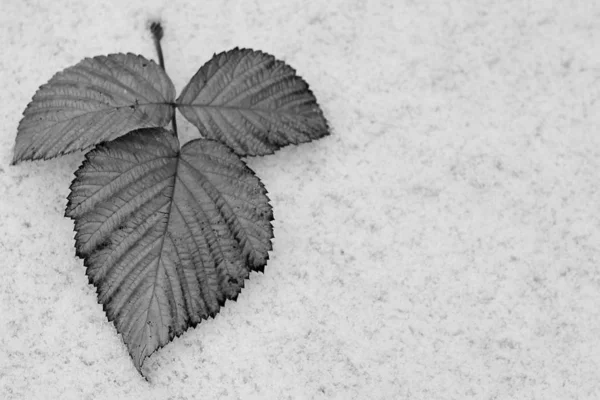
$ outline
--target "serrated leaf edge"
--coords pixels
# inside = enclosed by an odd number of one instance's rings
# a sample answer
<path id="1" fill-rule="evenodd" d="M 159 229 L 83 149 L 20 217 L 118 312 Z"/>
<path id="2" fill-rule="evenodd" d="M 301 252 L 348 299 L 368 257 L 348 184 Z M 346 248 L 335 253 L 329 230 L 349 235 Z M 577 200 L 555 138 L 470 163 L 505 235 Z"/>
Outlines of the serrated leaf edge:
<path id="1" fill-rule="evenodd" d="M 268 220 L 269 226 L 273 232 L 271 237 L 268 241 L 268 245 L 267 254 L 263 265 L 251 266 L 246 262 L 249 272 L 248 276 L 241 282 L 240 291 L 235 297 L 217 301 L 221 309 L 228 301 L 236 302 L 239 296 L 245 288 L 245 282 L 250 279 L 251 272 L 263 273 L 270 257 L 269 253 L 273 250 L 274 228 L 272 221 L 274 221 L 274 215 L 270 215 Z M 124 348 L 134 366 L 133 356 L 129 351 L 124 339 L 123 334 L 119 333 L 113 322 L 116 319 L 110 317 L 107 312 L 106 305 L 99 302 L 99 288 L 93 283 L 90 275 L 88 275 L 87 270 L 90 266 L 85 255 L 79 252 L 76 241 L 75 245 L 76 257 L 82 259 L 88 283 L 94 289 L 96 303 L 101 305 L 107 320 L 111 322 L 117 334 L 121 339 Z M 160 345 L 151 353 L 142 360 L 139 369 L 136 368 L 142 377 L 147 380 L 141 369 L 146 359 L 149 358 L 161 349 L 171 343 L 174 338 L 181 337 L 187 332 L 196 328 L 201 322 L 210 318 L 215 319 L 220 312 L 220 308 L 218 312 L 211 312 L 207 315 L 201 317 L 199 321 L 195 322 L 190 320 L 186 329 L 179 333 L 174 334 L 167 343 Z M 70 192 L 64 216 L 75 221 L 75 217 L 70 215 L 68 211 L 71 205 L 71 194 L 73 191 L 73 186 L 78 177 L 80 172 L 84 166 L 92 162 L 89 153 L 94 150 L 107 146 L 109 142 L 103 142 L 93 146 L 93 149 L 86 152 L 84 159 L 74 174 L 75 178 L 69 187 Z M 273 210 L 268 192 L 264 184 L 260 178 L 247 164 L 242 158 L 236 155 L 243 164 L 245 168 L 255 176 L 264 190 L 264 194 L 267 199 L 267 202 Z M 227 148 L 231 153 L 235 154 L 232 149 L 217 140 L 211 139 L 196 139 L 186 142 L 186 144 L 195 141 L 205 140 L 215 142 Z M 73 233 L 77 234 L 74 223 Z M 129 134 L 135 132 L 135 130 L 126 133 Z"/>

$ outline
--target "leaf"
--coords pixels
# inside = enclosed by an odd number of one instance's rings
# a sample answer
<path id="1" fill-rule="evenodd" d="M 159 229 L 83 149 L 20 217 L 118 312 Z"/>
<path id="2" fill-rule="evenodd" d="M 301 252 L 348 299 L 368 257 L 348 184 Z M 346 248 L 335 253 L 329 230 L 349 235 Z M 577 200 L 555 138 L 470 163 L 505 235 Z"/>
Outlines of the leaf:
<path id="1" fill-rule="evenodd" d="M 164 126 L 169 123 L 174 111 L 173 102 L 175 95 L 175 89 L 170 79 L 157 64 L 142 57 L 131 54 L 113 54 L 106 56 L 100 56 L 85 59 L 79 63 L 54 75 L 47 84 L 40 87 L 27 107 L 19 125 L 12 164 L 25 160 L 46 159 L 63 154 L 87 148 L 95 144 L 114 139 L 136 128 Z"/>
<path id="2" fill-rule="evenodd" d="M 200 139 L 189 142 L 180 150 L 177 138 L 163 128 L 136 130 L 112 142 L 100 144 L 88 153 L 72 184 L 66 215 L 75 220 L 77 255 L 83 258 L 89 280 L 97 289 L 99 301 L 122 337 L 139 372 L 146 357 L 208 316 L 214 316 L 227 299 L 235 300 L 251 270 L 262 271 L 267 261 L 273 235 L 271 223 L 272 211 L 264 186 L 249 168 L 229 148 L 212 140 Z"/>
<path id="3" fill-rule="evenodd" d="M 239 155 L 260 155 L 269 154 L 286 145 L 306 142 L 329 135 L 327 123 L 307 83 L 297 75 L 294 69 L 270 55 L 259 51 L 236 49 L 216 55 L 197 72 L 183 90 L 176 103 L 183 116 L 197 127 L 203 136 L 221 141 L 231 147 Z"/>

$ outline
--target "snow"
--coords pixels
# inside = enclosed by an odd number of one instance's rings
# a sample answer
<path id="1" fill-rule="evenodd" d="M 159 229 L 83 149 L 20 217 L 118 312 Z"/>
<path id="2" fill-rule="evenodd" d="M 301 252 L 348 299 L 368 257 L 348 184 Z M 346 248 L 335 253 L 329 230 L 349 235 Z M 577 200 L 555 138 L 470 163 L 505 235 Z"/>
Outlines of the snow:
<path id="1" fill-rule="evenodd" d="M 600 185 L 597 178 L 600 167 L 600 50 L 600 4 L 593 0 L 575 2 L 493 1 L 291 1 L 284 2 L 107 0 L 100 2 L 3 0 L 0 15 L 0 104 L 0 273 L 0 399 L 538 399 L 600 399 L 600 271 Z M 163 45 L 169 75 L 179 90 L 200 66 L 215 53 L 237 46 L 263 50 L 291 64 L 310 84 L 332 127 L 332 136 L 312 143 L 286 148 L 269 157 L 247 159 L 269 190 L 276 221 L 274 247 L 265 274 L 253 273 L 237 302 L 228 302 L 222 312 L 154 354 L 143 366 L 149 382 L 138 374 L 112 324 L 108 323 L 73 249 L 73 222 L 63 216 L 72 175 L 84 158 L 81 152 L 50 161 L 9 165 L 18 123 L 35 90 L 56 72 L 90 56 L 128 51 L 156 58 L 146 23 L 158 17 L 166 29 Z M 185 141 L 195 137 L 195 130 L 179 118 L 180 131 Z"/>

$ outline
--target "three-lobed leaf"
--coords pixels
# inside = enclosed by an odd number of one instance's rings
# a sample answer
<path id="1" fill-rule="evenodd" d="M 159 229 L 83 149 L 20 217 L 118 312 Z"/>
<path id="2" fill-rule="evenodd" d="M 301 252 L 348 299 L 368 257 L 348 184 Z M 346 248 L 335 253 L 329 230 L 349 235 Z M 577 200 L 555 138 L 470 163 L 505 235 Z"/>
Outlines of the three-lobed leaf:
<path id="1" fill-rule="evenodd" d="M 306 82 L 296 74 L 294 69 L 270 55 L 259 51 L 238 48 L 216 55 L 199 70 L 185 87 L 176 101 L 178 108 L 187 120 L 198 128 L 203 136 L 221 141 L 229 146 L 240 156 L 269 154 L 286 145 L 303 143 L 328 135 L 328 126 L 323 114 Z"/>
<path id="2" fill-rule="evenodd" d="M 78 171 L 72 184 L 66 214 L 75 221 L 77 255 L 83 258 L 89 280 L 97 289 L 99 301 L 123 338 L 136 367 L 140 371 L 145 358 L 203 319 L 216 314 L 227 299 L 236 299 L 251 270 L 262 271 L 267 261 L 273 235 L 272 212 L 264 185 L 238 156 L 269 154 L 286 145 L 306 142 L 329 135 L 327 123 L 307 83 L 288 65 L 263 52 L 236 48 L 216 55 L 200 68 L 175 101 L 175 88 L 162 68 L 152 61 L 132 54 L 114 54 L 89 58 L 58 73 L 38 90 L 27 107 L 18 128 L 13 163 L 25 160 L 47 159 L 95 145 Z M 188 142 L 181 148 L 175 134 L 162 128 L 173 118 L 176 107 L 207 138 Z"/>
<path id="3" fill-rule="evenodd" d="M 161 127 L 169 123 L 174 112 L 173 103 L 175 96 L 175 89 L 170 79 L 159 65 L 141 56 L 130 54 L 113 54 L 88 58 L 54 75 L 47 84 L 41 86 L 25 110 L 19 125 L 14 152 L 13 163 L 25 160 L 46 159 L 92 146 L 98 143 L 114 139 L 132 130 L 147 127 Z"/>
<path id="4" fill-rule="evenodd" d="M 267 261 L 273 235 L 271 223 L 272 211 L 264 186 L 249 168 L 227 147 L 213 140 L 199 139 L 188 142 L 180 150 L 178 140 L 171 132 L 161 128 L 137 130 L 111 142 L 99 145 L 88 153 L 72 184 L 66 215 L 75 220 L 77 254 L 84 259 L 89 279 L 97 288 L 99 301 L 123 338 L 138 371 L 147 356 L 208 316 L 214 316 L 227 299 L 236 299 L 250 270 L 262 271 Z"/>

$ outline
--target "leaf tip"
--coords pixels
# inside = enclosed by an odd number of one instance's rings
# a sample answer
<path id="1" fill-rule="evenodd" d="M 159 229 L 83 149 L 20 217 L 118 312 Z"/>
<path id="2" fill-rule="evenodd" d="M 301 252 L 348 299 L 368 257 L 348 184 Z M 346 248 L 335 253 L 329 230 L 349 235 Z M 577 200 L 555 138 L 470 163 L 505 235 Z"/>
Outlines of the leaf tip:
<path id="1" fill-rule="evenodd" d="M 20 163 L 29 159 L 34 159 L 31 155 L 28 157 L 23 149 L 19 144 L 19 135 L 17 135 L 17 139 L 14 147 L 12 161 L 11 159 L 10 165 L 14 166 Z"/>

